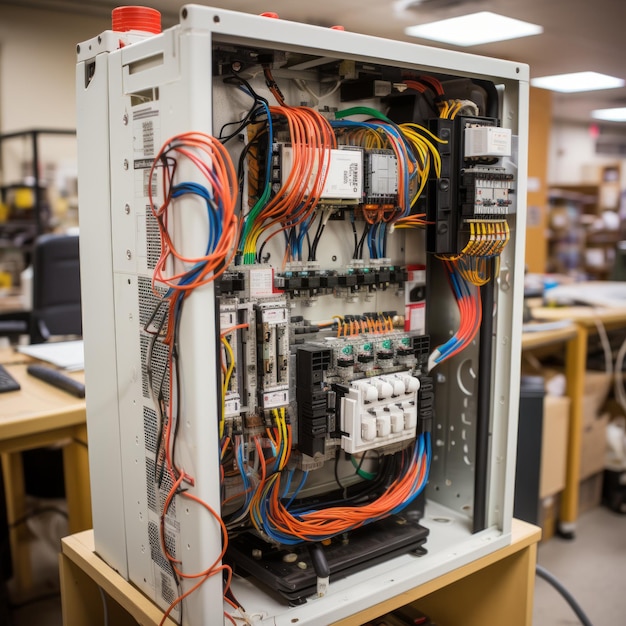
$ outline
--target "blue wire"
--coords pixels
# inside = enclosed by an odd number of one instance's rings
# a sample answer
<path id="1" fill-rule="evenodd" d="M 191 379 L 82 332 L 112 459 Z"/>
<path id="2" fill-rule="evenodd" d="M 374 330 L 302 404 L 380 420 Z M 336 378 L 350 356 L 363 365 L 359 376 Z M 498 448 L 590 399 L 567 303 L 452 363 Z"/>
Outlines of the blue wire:
<path id="1" fill-rule="evenodd" d="M 290 499 L 285 506 L 286 509 L 288 509 L 303 487 L 306 482 L 309 473 L 308 471 L 304 471 L 300 482 L 296 488 Z"/>

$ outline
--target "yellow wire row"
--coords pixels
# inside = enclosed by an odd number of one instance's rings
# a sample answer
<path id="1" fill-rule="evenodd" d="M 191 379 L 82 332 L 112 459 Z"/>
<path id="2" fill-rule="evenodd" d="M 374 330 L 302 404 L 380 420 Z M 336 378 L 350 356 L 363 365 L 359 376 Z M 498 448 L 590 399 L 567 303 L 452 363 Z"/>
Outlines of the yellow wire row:
<path id="1" fill-rule="evenodd" d="M 505 220 L 499 221 L 485 221 L 473 220 L 469 222 L 470 228 L 470 237 L 460 256 L 456 257 L 457 267 L 464 279 L 473 284 L 479 286 L 483 285 L 490 281 L 492 277 L 490 270 L 491 264 L 487 263 L 487 259 L 496 258 L 496 275 L 500 255 L 510 240 L 510 230 L 508 224 Z"/>

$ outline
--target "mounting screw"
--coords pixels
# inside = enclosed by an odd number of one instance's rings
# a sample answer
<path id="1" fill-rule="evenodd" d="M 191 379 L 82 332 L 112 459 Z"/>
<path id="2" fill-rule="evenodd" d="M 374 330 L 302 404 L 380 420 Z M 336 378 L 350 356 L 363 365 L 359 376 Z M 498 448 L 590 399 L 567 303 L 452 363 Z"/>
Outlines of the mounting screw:
<path id="1" fill-rule="evenodd" d="M 131 260 L 132 256 L 132 254 L 131 250 L 128 249 L 126 252 L 126 256 L 128 260 Z"/>
<path id="2" fill-rule="evenodd" d="M 332 261 L 335 262 L 337 261 L 337 256 L 335 255 L 332 256 Z"/>
<path id="3" fill-rule="evenodd" d="M 123 164 L 124 171 L 129 169 L 129 163 L 127 159 L 124 159 Z"/>
<path id="4" fill-rule="evenodd" d="M 237 61 L 235 61 L 231 64 L 231 68 L 233 72 L 240 72 L 242 68 L 242 66 L 241 62 Z"/>
<path id="5" fill-rule="evenodd" d="M 128 119 L 129 121 L 128 115 L 126 112 L 123 116 L 123 124 L 126 125 L 128 124 Z"/>
<path id="6" fill-rule="evenodd" d="M 129 203 L 125 204 L 124 209 L 125 214 L 130 214 L 131 210 Z"/>

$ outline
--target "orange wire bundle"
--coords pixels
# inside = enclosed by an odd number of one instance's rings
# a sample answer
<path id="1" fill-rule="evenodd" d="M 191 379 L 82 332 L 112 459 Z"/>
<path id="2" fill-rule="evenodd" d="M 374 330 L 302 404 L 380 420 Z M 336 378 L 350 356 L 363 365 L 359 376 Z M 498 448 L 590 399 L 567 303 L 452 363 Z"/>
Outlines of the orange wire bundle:
<path id="1" fill-rule="evenodd" d="M 261 236 L 267 233 L 265 242 L 285 230 L 299 225 L 309 218 L 319 202 L 327 177 L 330 163 L 330 150 L 336 147 L 336 138 L 328 121 L 319 112 L 307 107 L 271 106 L 270 111 L 273 116 L 285 118 L 288 126 L 292 153 L 292 166 L 286 179 L 277 192 L 254 217 L 251 227 L 246 226 L 249 235 L 244 243 L 244 254 L 250 259 L 256 256 L 257 245 Z"/>
<path id="2" fill-rule="evenodd" d="M 153 273 L 153 284 L 162 283 L 169 288 L 168 296 L 186 295 L 192 290 L 215 280 L 227 267 L 234 253 L 238 234 L 238 219 L 235 213 L 238 186 L 236 172 L 230 156 L 222 144 L 212 136 L 198 132 L 188 132 L 174 136 L 167 141 L 156 156 L 149 173 L 148 193 L 151 209 L 158 222 L 161 240 L 161 254 Z M 178 200 L 172 195 L 176 185 L 177 174 L 183 162 L 191 164 L 207 183 L 205 190 L 219 221 L 219 235 L 211 248 L 200 256 L 187 256 L 177 249 L 169 229 L 170 214 Z M 157 207 L 152 194 L 153 182 L 157 172 L 161 172 L 163 202 Z M 186 183 L 193 189 L 201 188 L 198 183 Z M 173 268 L 170 273 L 167 268 L 171 261 Z M 209 231 L 216 223 L 209 221 Z M 217 234 L 209 232 L 209 239 Z M 171 298 L 172 304 L 176 298 Z"/>

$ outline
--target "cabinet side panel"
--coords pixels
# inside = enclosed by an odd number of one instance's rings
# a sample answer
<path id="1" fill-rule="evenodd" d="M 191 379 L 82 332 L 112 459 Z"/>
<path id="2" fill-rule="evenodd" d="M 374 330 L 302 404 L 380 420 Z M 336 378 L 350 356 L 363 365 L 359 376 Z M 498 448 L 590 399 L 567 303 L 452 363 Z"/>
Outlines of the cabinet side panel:
<path id="1" fill-rule="evenodd" d="M 127 568 L 120 444 L 113 283 L 111 242 L 110 195 L 109 109 L 108 104 L 108 54 L 100 54 L 92 59 L 78 64 L 76 78 L 78 149 L 79 203 L 83 332 L 85 340 L 85 374 L 87 393 L 87 411 L 93 522 L 95 533 L 96 551 L 115 569 L 127 577 Z"/>

